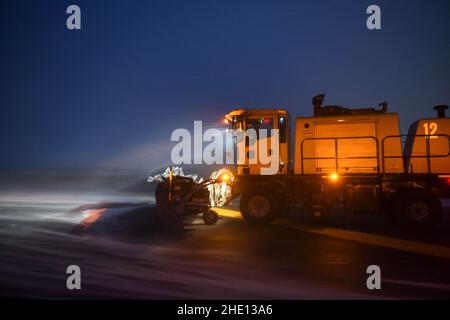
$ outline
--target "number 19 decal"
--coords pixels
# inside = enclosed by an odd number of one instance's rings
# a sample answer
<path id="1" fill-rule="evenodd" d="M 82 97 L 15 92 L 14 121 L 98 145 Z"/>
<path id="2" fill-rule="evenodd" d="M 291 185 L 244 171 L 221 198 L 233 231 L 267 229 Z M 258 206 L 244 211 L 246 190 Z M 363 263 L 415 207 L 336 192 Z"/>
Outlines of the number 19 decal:
<path id="1" fill-rule="evenodd" d="M 439 136 L 435 135 L 438 129 L 438 127 L 437 123 L 433 122 L 429 123 L 425 123 L 423 124 L 425 133 L 423 134 L 431 136 L 428 138 L 433 139 L 437 139 L 438 137 Z"/>

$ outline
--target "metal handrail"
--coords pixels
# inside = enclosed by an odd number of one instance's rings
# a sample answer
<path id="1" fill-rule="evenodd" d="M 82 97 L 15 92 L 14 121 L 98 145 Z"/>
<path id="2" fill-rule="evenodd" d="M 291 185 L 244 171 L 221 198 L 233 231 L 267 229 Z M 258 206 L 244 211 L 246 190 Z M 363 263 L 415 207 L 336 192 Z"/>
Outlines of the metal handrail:
<path id="1" fill-rule="evenodd" d="M 407 157 L 406 157 L 404 153 L 404 148 L 402 148 L 403 152 L 400 156 L 385 156 L 385 140 L 392 138 L 398 138 L 402 139 L 404 137 L 408 138 L 411 137 L 424 137 L 426 142 L 426 148 L 427 154 L 425 155 L 409 155 L 408 159 L 419 158 L 427 158 L 427 168 L 429 175 L 431 172 L 431 158 L 445 158 L 450 156 L 450 136 L 446 134 L 421 135 L 412 135 L 409 134 L 405 135 L 392 135 L 386 136 L 382 139 L 381 144 L 381 149 L 382 169 L 385 173 L 385 159 L 403 159 L 404 164 Z M 430 144 L 430 137 L 446 137 L 449 143 L 449 147 L 447 155 L 431 155 Z M 408 140 L 405 141 L 401 140 L 401 144 L 407 144 Z M 404 168 L 405 173 L 409 173 L 409 168 Z"/>
<path id="2" fill-rule="evenodd" d="M 339 168 L 339 160 L 352 159 L 377 159 L 377 173 L 380 173 L 379 145 L 379 142 L 377 138 L 373 136 L 359 136 L 355 137 L 335 137 L 313 138 L 307 138 L 302 141 L 300 146 L 301 150 L 301 166 L 302 174 L 304 174 L 304 160 L 335 160 L 335 171 L 338 172 Z M 347 140 L 349 139 L 370 139 L 375 141 L 376 151 L 376 156 L 347 157 L 339 157 L 339 145 L 338 140 Z M 316 141 L 319 140 L 334 140 L 335 148 L 335 157 L 303 157 L 304 145 L 304 141 Z"/>

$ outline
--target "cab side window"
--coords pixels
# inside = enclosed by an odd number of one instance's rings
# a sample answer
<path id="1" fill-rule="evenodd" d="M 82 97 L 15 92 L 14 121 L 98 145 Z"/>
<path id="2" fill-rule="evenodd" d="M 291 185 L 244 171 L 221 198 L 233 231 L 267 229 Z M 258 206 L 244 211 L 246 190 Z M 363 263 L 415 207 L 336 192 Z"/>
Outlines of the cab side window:
<path id="1" fill-rule="evenodd" d="M 287 139 L 287 119 L 284 117 L 279 117 L 278 125 L 279 131 L 279 142 L 282 143 L 286 143 Z"/>

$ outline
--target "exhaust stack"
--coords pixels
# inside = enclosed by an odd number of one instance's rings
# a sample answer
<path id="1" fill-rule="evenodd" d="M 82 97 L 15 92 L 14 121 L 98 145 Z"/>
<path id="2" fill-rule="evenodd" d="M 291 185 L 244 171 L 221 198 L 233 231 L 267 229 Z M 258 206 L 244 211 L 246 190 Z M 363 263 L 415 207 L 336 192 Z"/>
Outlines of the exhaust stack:
<path id="1" fill-rule="evenodd" d="M 446 105 L 438 105 L 433 108 L 433 109 L 437 111 L 437 117 L 440 118 L 445 118 L 446 116 L 446 111 L 449 107 Z"/>

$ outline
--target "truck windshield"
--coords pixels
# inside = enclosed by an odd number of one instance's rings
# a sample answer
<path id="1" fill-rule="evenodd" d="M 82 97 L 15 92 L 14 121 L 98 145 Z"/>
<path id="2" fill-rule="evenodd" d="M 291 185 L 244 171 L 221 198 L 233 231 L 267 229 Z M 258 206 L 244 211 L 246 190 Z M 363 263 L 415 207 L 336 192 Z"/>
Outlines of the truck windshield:
<path id="1" fill-rule="evenodd" d="M 273 118 L 255 118 L 253 119 L 247 119 L 246 124 L 246 129 L 255 129 L 257 134 L 258 140 L 259 138 L 260 130 L 266 130 L 267 137 L 271 137 L 272 133 L 271 129 L 274 129 L 274 122 Z"/>

